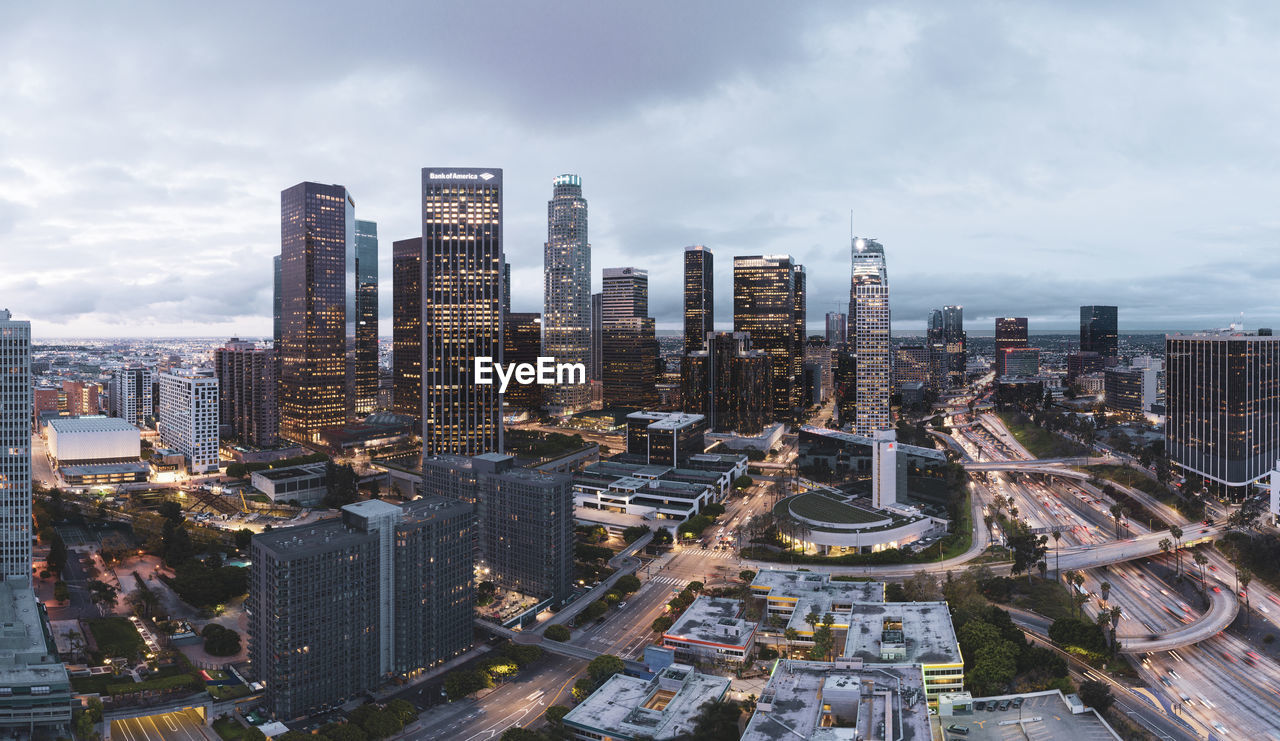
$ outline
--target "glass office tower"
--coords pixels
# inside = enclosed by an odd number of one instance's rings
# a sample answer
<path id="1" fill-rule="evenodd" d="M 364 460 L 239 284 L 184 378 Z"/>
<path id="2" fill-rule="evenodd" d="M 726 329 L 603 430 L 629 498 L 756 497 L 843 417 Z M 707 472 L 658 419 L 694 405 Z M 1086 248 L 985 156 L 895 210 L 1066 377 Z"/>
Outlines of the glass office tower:
<path id="1" fill-rule="evenodd" d="M 356 330 L 354 414 L 360 418 L 376 412 L 379 368 L 378 277 L 378 245 L 377 226 L 375 222 L 356 220 L 355 226 L 356 273 L 357 277 L 356 296 L 357 325 Z"/>
<path id="2" fill-rule="evenodd" d="M 548 237 L 544 247 L 544 309 L 542 315 L 542 354 L 554 358 L 557 363 L 580 363 L 586 366 L 591 362 L 591 249 L 588 240 L 588 211 L 580 176 L 565 173 L 553 179 L 553 197 L 548 203 Z M 585 384 L 561 384 L 545 387 L 545 402 L 552 415 L 567 415 L 586 408 L 590 402 L 590 387 Z"/>
<path id="3" fill-rule="evenodd" d="M 707 335 L 713 331 L 714 303 L 714 255 L 709 248 L 699 245 L 685 247 L 684 261 L 684 354 L 704 349 Z"/>

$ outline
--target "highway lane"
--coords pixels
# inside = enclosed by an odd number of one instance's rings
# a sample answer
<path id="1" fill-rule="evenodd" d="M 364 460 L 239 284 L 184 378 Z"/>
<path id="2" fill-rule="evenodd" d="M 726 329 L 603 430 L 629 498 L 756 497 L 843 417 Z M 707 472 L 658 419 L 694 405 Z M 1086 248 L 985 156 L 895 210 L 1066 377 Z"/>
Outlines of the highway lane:
<path id="1" fill-rule="evenodd" d="M 213 731 L 207 730 L 202 719 L 193 708 L 179 712 L 163 713 L 155 715 L 111 721 L 110 730 L 112 738 L 118 741 L 200 741 L 219 738 Z"/>

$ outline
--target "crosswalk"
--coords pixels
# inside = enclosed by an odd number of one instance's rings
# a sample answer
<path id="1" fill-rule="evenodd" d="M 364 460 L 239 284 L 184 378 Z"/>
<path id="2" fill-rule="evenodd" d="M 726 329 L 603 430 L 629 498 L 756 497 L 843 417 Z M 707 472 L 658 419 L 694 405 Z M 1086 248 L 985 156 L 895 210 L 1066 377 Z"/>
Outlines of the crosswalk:
<path id="1" fill-rule="evenodd" d="M 690 582 L 687 580 L 666 576 L 658 576 L 647 580 L 651 583 L 654 583 L 668 585 L 674 587 L 684 587 Z"/>
<path id="2" fill-rule="evenodd" d="M 736 560 L 738 557 L 737 552 L 731 549 L 727 550 L 722 550 L 700 549 L 686 552 L 690 555 L 696 556 L 707 559 L 731 559 Z"/>

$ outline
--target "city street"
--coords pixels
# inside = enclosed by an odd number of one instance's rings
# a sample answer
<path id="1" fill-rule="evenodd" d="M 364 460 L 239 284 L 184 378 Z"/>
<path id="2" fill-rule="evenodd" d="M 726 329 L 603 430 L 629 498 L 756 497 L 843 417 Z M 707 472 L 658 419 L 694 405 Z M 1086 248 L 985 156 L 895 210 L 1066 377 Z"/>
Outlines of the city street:
<path id="1" fill-rule="evenodd" d="M 218 738 L 217 734 L 206 728 L 203 721 L 193 708 L 184 711 L 111 721 L 111 736 L 114 741 L 201 741 Z"/>

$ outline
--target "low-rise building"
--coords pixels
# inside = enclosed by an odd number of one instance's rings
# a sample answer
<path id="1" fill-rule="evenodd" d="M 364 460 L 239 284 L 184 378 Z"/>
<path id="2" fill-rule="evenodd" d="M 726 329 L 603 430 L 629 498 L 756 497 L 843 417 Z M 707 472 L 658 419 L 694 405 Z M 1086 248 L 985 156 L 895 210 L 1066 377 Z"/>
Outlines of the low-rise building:
<path id="1" fill-rule="evenodd" d="M 638 411 L 627 415 L 627 453 L 645 456 L 648 463 L 681 466 L 687 457 L 705 451 L 704 435 L 708 427 L 706 419 L 703 415 L 674 412 L 658 412 Z"/>
<path id="2" fill-rule="evenodd" d="M 887 669 L 867 667 L 856 661 L 818 662 L 782 660 L 775 667 L 742 736 L 742 741 L 786 741 L 790 739 L 804 739 L 810 741 L 854 741 L 858 739 L 932 739 L 929 712 L 918 673 L 908 669 Z"/>
<path id="3" fill-rule="evenodd" d="M 743 603 L 737 600 L 704 596 L 695 599 L 663 635 L 663 645 L 673 650 L 677 661 L 693 663 L 712 662 L 741 663 L 751 651 L 755 640 L 756 625 L 743 618 Z"/>
<path id="4" fill-rule="evenodd" d="M 49 453 L 55 467 L 116 463 L 136 462 L 141 458 L 140 429 L 122 419 L 95 415 L 89 416 L 57 418 L 50 420 L 45 427 Z"/>
<path id="5" fill-rule="evenodd" d="M 642 679 L 621 674 L 613 675 L 599 688 L 565 715 L 562 722 L 572 738 L 582 741 L 662 741 L 687 737 L 693 729 L 701 707 L 704 703 L 722 700 L 730 685 L 730 678 L 699 673 L 690 666 L 676 663 L 664 668 L 651 679 Z"/>
<path id="6" fill-rule="evenodd" d="M 939 693 L 961 691 L 963 687 L 964 665 L 947 602 L 869 603 L 855 604 L 850 612 L 844 655 L 845 659 L 859 659 L 869 665 L 880 664 L 900 667 L 919 666 L 922 672 L 925 692 L 931 702 L 936 702 Z"/>
<path id="7" fill-rule="evenodd" d="M 592 522 L 595 511 L 629 516 L 626 521 L 635 524 L 664 527 L 673 531 L 684 521 L 700 512 L 705 505 L 724 500 L 732 483 L 731 470 L 721 473 L 704 469 L 685 469 L 662 465 L 645 465 L 603 461 L 585 467 L 573 476 L 575 516 L 579 521 Z M 617 518 L 605 518 L 613 522 Z"/>
<path id="8" fill-rule="evenodd" d="M 1076 694 L 1064 695 L 1059 689 L 1039 692 L 1006 695 L 984 698 L 972 698 L 969 692 L 945 693 L 938 698 L 938 714 L 942 727 L 951 731 L 947 738 L 964 738 L 974 741 L 1003 741 L 1015 733 L 1017 738 L 1046 739 L 1090 739 L 1096 741 L 1121 738 L 1095 710 L 1084 705 Z"/>
<path id="9" fill-rule="evenodd" d="M 71 684 L 65 665 L 56 660 L 57 652 L 47 629 L 47 619 L 31 587 L 19 580 L 0 581 L 0 734 L 14 734 L 14 738 L 31 738 L 37 728 L 50 737 L 68 737 L 73 705 Z"/>
<path id="10" fill-rule="evenodd" d="M 254 488 L 266 495 L 274 502 L 283 503 L 297 501 L 300 506 L 309 507 L 319 506 L 326 494 L 327 474 L 327 467 L 325 463 L 312 463 L 282 468 L 256 471 L 251 474 L 251 483 Z"/>

